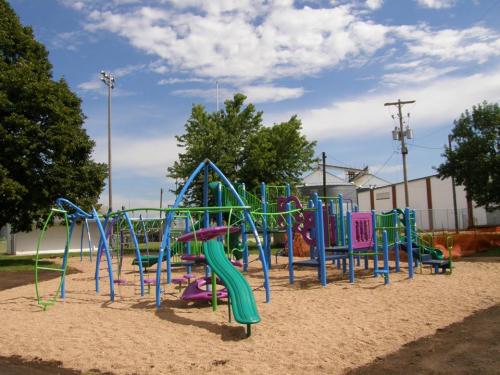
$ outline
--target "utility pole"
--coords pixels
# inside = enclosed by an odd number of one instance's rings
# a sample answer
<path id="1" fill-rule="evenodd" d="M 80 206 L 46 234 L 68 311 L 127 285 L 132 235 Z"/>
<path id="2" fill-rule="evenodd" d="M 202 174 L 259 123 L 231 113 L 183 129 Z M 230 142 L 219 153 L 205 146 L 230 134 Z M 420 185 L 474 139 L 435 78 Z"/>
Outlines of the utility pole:
<path id="1" fill-rule="evenodd" d="M 113 74 L 105 71 L 101 71 L 101 80 L 108 88 L 108 189 L 109 194 L 108 199 L 108 207 L 112 212 L 112 173 L 111 150 L 111 92 L 114 87 L 115 78 Z"/>
<path id="2" fill-rule="evenodd" d="M 454 211 L 455 231 L 457 234 L 459 231 L 458 215 L 457 208 L 457 204 L 456 191 L 455 180 L 453 176 L 451 176 L 452 186 L 453 207 Z M 448 142 L 449 150 L 451 153 L 452 147 L 452 138 L 453 138 L 451 134 L 449 134 L 448 137 Z"/>
<path id="3" fill-rule="evenodd" d="M 399 98 L 397 102 L 389 102 L 384 104 L 384 106 L 398 106 L 398 114 L 400 126 L 399 131 L 396 126 L 393 132 L 393 139 L 401 141 L 401 151 L 403 162 L 404 185 L 405 197 L 405 207 L 409 207 L 409 197 L 408 186 L 407 171 L 406 156 L 408 153 L 408 149 L 405 143 L 405 136 L 409 139 L 413 138 L 411 129 L 407 126 L 406 132 L 403 128 L 403 124 L 402 111 L 401 109 L 402 105 L 415 103 L 415 100 L 407 101 L 401 101 Z"/>

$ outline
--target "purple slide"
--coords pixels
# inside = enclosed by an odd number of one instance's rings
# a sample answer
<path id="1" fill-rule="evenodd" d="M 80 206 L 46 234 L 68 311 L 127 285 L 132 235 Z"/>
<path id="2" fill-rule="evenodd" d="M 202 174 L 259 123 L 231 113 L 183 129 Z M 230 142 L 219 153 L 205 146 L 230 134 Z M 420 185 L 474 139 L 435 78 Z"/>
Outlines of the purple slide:
<path id="1" fill-rule="evenodd" d="M 194 240 L 202 241 L 206 241 L 215 237 L 221 236 L 225 235 L 228 231 L 231 233 L 235 233 L 240 231 L 240 227 L 230 227 L 228 230 L 228 226 L 219 226 L 215 227 L 202 228 L 196 231 L 189 232 L 177 238 L 177 241 L 182 242 L 186 242 Z"/>
<path id="2" fill-rule="evenodd" d="M 212 301 L 212 292 L 206 290 L 207 282 L 210 286 L 211 278 L 201 278 L 203 279 L 198 279 L 191 283 L 185 290 L 181 297 L 182 300 L 187 301 Z M 217 291 L 217 298 L 221 299 L 223 298 L 227 298 L 228 294 L 227 290 L 224 287 L 224 289 Z M 223 285 L 221 281 L 217 278 L 217 285 Z"/>

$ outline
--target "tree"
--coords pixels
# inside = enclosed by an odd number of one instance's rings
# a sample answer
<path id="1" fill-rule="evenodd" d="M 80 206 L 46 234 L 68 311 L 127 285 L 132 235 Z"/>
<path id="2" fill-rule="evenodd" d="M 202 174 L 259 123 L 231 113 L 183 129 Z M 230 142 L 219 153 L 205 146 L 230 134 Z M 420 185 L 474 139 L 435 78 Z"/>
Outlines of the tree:
<path id="1" fill-rule="evenodd" d="M 56 81 L 52 80 L 52 66 L 48 59 L 48 53 L 43 45 L 35 40 L 31 28 L 22 26 L 18 18 L 6 0 L 0 0 L 0 227 L 10 222 L 13 232 L 31 230 L 33 223 L 40 221 L 57 197 L 64 196 L 87 209 L 94 204 L 103 188 L 106 175 L 106 165 L 93 162 L 90 158 L 95 143 L 89 138 L 82 126 L 85 118 L 80 107 L 81 101 L 69 88 L 64 79 Z"/>
<path id="2" fill-rule="evenodd" d="M 184 153 L 179 153 L 179 159 L 168 170 L 168 177 L 184 182 L 198 165 L 207 158 L 213 161 L 232 182 L 245 182 L 247 190 L 252 191 L 263 181 L 270 184 L 298 183 L 303 172 L 309 170 L 314 162 L 314 149 L 316 142 L 309 142 L 301 133 L 301 122 L 295 115 L 288 121 L 268 127 L 263 127 L 262 112 L 257 112 L 253 104 L 243 105 L 247 97 L 242 94 L 235 94 L 232 100 L 226 100 L 224 110 L 208 113 L 202 105 L 194 105 L 190 117 L 185 126 L 185 134 L 176 137 L 179 147 L 184 148 Z M 202 181 L 200 177 L 194 184 L 188 195 L 191 201 L 200 201 Z M 180 185 L 174 193 L 180 192 Z"/>
<path id="3" fill-rule="evenodd" d="M 500 157 L 499 153 L 500 145 L 500 109 L 498 103 L 493 104 L 485 102 L 472 107 L 472 113 L 468 110 L 461 114 L 460 118 L 454 122 L 454 127 L 452 131 L 452 137 L 456 144 L 456 148 L 447 149 L 443 155 L 447 160 L 437 168 L 440 178 L 450 177 L 455 178 L 456 183 L 464 186 L 469 198 L 474 200 L 480 206 L 484 206 L 489 212 L 500 207 Z"/>

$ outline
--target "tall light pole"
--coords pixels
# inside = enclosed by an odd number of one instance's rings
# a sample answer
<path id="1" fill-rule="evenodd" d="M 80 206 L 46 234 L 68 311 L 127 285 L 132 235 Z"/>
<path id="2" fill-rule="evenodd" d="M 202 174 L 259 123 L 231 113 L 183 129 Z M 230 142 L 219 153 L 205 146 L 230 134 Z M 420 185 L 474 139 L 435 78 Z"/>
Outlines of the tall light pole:
<path id="1" fill-rule="evenodd" d="M 393 130 L 393 139 L 401 141 L 401 151 L 403 162 L 404 185 L 405 199 L 405 207 L 409 207 L 409 197 L 408 184 L 407 173 L 406 156 L 408 153 L 408 149 L 405 143 L 405 137 L 409 139 L 413 137 L 411 129 L 407 126 L 406 130 L 403 129 L 403 124 L 402 111 L 401 109 L 402 105 L 407 104 L 415 103 L 415 100 L 407 101 L 401 101 L 399 98 L 398 101 L 394 102 L 385 103 L 384 106 L 398 106 L 398 114 L 400 126 L 399 131 L 397 127 Z"/>
<path id="2" fill-rule="evenodd" d="M 113 74 L 109 72 L 101 71 L 101 79 L 108 88 L 108 187 L 109 191 L 108 202 L 109 210 L 112 210 L 112 172 L 111 149 L 111 92 L 114 87 L 115 78 Z"/>

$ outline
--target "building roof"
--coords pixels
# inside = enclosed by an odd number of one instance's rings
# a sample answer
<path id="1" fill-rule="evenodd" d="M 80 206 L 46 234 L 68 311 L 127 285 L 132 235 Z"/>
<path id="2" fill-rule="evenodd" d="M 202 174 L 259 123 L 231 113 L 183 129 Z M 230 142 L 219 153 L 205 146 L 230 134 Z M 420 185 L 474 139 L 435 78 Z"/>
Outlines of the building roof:
<path id="1" fill-rule="evenodd" d="M 361 169 L 334 165 L 325 165 L 326 183 L 327 186 L 354 186 L 358 188 L 371 187 L 380 187 L 389 185 L 392 183 L 368 172 L 368 168 Z M 318 164 L 316 168 L 302 179 L 303 186 L 323 186 L 323 169 L 321 164 Z M 338 175 L 338 172 L 343 173 L 343 177 Z"/>
<path id="2" fill-rule="evenodd" d="M 302 186 L 323 186 L 323 173 L 321 168 L 313 171 L 302 179 Z M 337 176 L 327 171 L 326 172 L 326 186 L 348 186 L 352 185 L 352 184 Z"/>
<path id="3" fill-rule="evenodd" d="M 371 187 L 375 188 L 376 187 L 380 187 L 384 186 L 391 185 L 391 182 L 388 181 L 378 177 L 370 173 L 365 173 L 363 174 L 357 175 L 356 177 L 351 180 L 351 182 L 357 186 L 359 188 Z"/>

